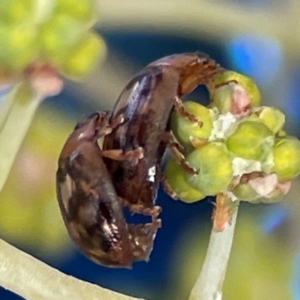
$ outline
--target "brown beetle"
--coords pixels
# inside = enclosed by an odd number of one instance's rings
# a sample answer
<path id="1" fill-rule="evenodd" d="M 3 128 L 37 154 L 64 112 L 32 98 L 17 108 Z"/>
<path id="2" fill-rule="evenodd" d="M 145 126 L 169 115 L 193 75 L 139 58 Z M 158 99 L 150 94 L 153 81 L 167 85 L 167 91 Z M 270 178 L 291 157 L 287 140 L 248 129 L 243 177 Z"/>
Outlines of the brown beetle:
<path id="1" fill-rule="evenodd" d="M 117 160 L 117 155 L 111 159 L 104 159 L 110 173 L 118 195 L 127 201 L 126 205 L 133 211 L 142 212 L 148 214 L 156 214 L 158 210 L 154 205 L 159 183 L 162 178 L 160 168 L 160 164 L 167 145 L 171 146 L 174 154 L 184 163 L 184 158 L 177 149 L 169 133 L 169 118 L 174 107 L 180 112 L 194 121 L 198 121 L 201 127 L 201 121 L 185 111 L 179 97 L 189 93 L 201 83 L 207 83 L 217 72 L 223 72 L 222 68 L 206 55 L 198 53 L 185 53 L 165 57 L 150 64 L 139 73 L 130 81 L 122 92 L 113 110 L 112 120 L 124 115 L 124 121 L 104 138 L 103 150 L 123 149 L 123 154 L 141 147 L 144 151 L 143 157 L 137 161 Z"/>
<path id="2" fill-rule="evenodd" d="M 148 259 L 153 246 L 153 241 L 157 230 L 162 223 L 156 218 L 160 211 L 160 207 L 154 205 L 159 182 L 162 178 L 160 171 L 160 162 L 168 144 L 171 148 L 176 157 L 189 169 L 169 131 L 169 117 L 174 107 L 183 114 L 201 125 L 201 121 L 185 111 L 179 97 L 192 91 L 199 83 L 204 83 L 218 72 L 223 71 L 215 62 L 205 55 L 197 53 L 186 53 L 163 58 L 149 65 L 131 80 L 120 95 L 112 115 L 104 112 L 92 114 L 77 125 L 64 146 L 59 161 L 59 169 L 57 173 L 57 192 L 62 215 L 70 235 L 76 242 L 85 254 L 98 263 L 108 266 L 129 267 L 135 261 Z M 135 225 L 126 223 L 122 209 L 126 205 L 131 211 L 151 215 L 152 223 Z M 97 140 L 105 135 L 103 150 L 98 146 Z"/>
<path id="3" fill-rule="evenodd" d="M 155 220 L 151 223 L 135 225 L 126 223 L 124 217 L 121 203 L 102 158 L 103 153 L 97 142 L 98 138 L 110 133 L 113 127 L 122 121 L 122 116 L 113 124 L 109 124 L 110 115 L 106 112 L 96 112 L 78 123 L 73 132 L 65 143 L 59 159 L 59 168 L 57 172 L 57 194 L 62 215 L 69 233 L 72 238 L 86 255 L 96 262 L 106 266 L 123 267 L 130 267 L 134 261 L 147 260 L 151 252 L 156 231 L 160 226 L 160 220 Z"/>

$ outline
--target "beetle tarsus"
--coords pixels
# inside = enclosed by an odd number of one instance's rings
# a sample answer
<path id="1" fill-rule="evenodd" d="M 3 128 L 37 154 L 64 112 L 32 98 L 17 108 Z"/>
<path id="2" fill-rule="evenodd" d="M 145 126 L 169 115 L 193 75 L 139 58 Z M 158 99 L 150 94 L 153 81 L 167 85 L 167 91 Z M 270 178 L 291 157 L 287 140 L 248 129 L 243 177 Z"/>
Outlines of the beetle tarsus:
<path id="1" fill-rule="evenodd" d="M 200 118 L 199 118 L 193 114 L 188 112 L 184 107 L 181 99 L 177 96 L 175 98 L 175 107 L 176 111 L 182 115 L 183 116 L 187 118 L 193 123 L 198 123 L 199 127 L 202 127 L 203 125 L 203 123 Z"/>
<path id="2" fill-rule="evenodd" d="M 138 148 L 131 150 L 129 150 L 125 152 L 121 149 L 117 149 L 105 150 L 102 151 L 102 155 L 113 160 L 120 161 L 131 161 L 134 165 L 138 163 L 139 160 L 143 158 L 144 154 L 144 151 L 142 147 L 138 147 Z"/>
<path id="3" fill-rule="evenodd" d="M 165 132 L 163 135 L 163 141 L 166 142 L 172 153 L 174 157 L 183 167 L 186 171 L 192 174 L 199 174 L 199 171 L 191 166 L 185 158 L 184 154 L 182 153 L 182 149 L 181 145 L 177 142 L 175 140 L 173 136 L 170 132 Z"/>
<path id="4" fill-rule="evenodd" d="M 127 208 L 133 213 L 138 213 L 154 217 L 155 218 L 161 213 L 162 209 L 160 206 L 146 207 L 144 205 L 140 204 L 133 204 L 131 203 L 127 200 L 123 198 L 119 197 L 119 199 L 123 206 Z"/>
<path id="5" fill-rule="evenodd" d="M 168 182 L 166 178 L 163 178 L 162 182 L 164 190 L 172 199 L 177 200 L 179 199 L 178 195 L 173 191 Z"/>

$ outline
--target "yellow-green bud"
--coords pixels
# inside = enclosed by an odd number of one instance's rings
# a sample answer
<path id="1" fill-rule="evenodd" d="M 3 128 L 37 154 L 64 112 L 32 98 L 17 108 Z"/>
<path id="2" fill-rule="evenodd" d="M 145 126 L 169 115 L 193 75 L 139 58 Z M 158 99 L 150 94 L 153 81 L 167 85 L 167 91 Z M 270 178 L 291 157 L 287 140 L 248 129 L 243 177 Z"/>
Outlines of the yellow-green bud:
<path id="1" fill-rule="evenodd" d="M 95 21 L 98 14 L 98 8 L 99 6 L 96 0 L 58 0 L 56 4 L 55 13 L 62 14 L 66 14 L 77 20 L 82 21 L 89 21 L 93 20 Z"/>
<path id="2" fill-rule="evenodd" d="M 259 117 L 268 128 L 274 133 L 275 133 L 279 132 L 282 128 L 285 122 L 285 115 L 278 109 L 274 107 L 263 107 L 259 114 Z"/>
<path id="3" fill-rule="evenodd" d="M 276 139 L 274 148 L 273 149 L 273 154 L 274 166 L 271 170 L 278 175 L 279 181 L 286 181 L 290 180 L 294 178 L 300 174 L 300 141 L 297 139 L 290 136 Z"/>
<path id="4" fill-rule="evenodd" d="M 230 82 L 226 84 L 215 89 L 215 91 L 213 94 L 213 104 L 218 108 L 219 112 L 223 114 L 229 112 L 233 114 L 240 114 L 246 112 L 250 107 L 250 98 L 245 88 L 241 85 L 233 82 Z"/>
<path id="5" fill-rule="evenodd" d="M 35 59 L 37 55 L 36 34 L 35 30 L 32 26 L 22 25 L 23 26 L 17 25 L 0 25 L 0 64 L 9 67 L 11 67 L 16 70 L 20 70 L 27 66 L 31 62 Z"/>
<path id="6" fill-rule="evenodd" d="M 239 183 L 232 191 L 232 192 L 239 200 L 246 201 L 256 200 L 259 196 L 257 192 L 253 189 L 249 183 Z"/>
<path id="7" fill-rule="evenodd" d="M 232 179 L 233 172 L 231 160 L 231 157 L 226 147 L 223 143 L 213 142 L 206 144 L 190 153 L 186 158 L 190 165 L 200 172 L 197 174 L 192 174 L 186 173 L 186 177 L 189 184 L 193 186 L 193 187 L 202 191 L 207 195 L 215 195 L 219 192 L 223 191 L 229 184 Z"/>
<path id="8" fill-rule="evenodd" d="M 165 173 L 169 186 L 175 193 L 178 197 L 182 201 L 190 203 L 198 201 L 203 199 L 207 196 L 204 193 L 199 190 L 198 190 L 193 187 L 186 181 L 185 174 L 187 171 L 173 158 L 169 160 L 165 169 Z"/>
<path id="9" fill-rule="evenodd" d="M 80 80 L 93 70 L 99 61 L 105 57 L 106 51 L 106 46 L 104 40 L 97 34 L 92 32 L 88 32 L 68 53 L 62 62 L 58 64 L 62 73 L 66 76 L 71 78 L 75 80 Z"/>
<path id="10" fill-rule="evenodd" d="M 40 26 L 39 39 L 41 50 L 44 55 L 51 60 L 56 63 L 58 61 L 63 60 L 64 57 L 68 52 L 80 39 L 84 30 L 82 27 L 81 23 L 70 17 L 71 16 L 61 14 L 53 16 Z"/>
<path id="11" fill-rule="evenodd" d="M 252 106 L 258 106 L 260 105 L 261 95 L 259 90 L 257 86 L 254 81 L 250 78 L 246 76 L 233 71 L 225 71 L 225 72 L 217 74 L 214 78 L 212 83 L 210 84 L 210 88 L 211 98 L 214 99 L 214 94 L 216 91 L 215 87 L 221 84 L 231 81 L 236 81 L 245 88 L 248 93 L 250 97 L 250 101 Z"/>
<path id="12" fill-rule="evenodd" d="M 248 159 L 259 160 L 264 160 L 270 152 L 272 147 L 274 143 L 274 137 L 271 131 L 267 127 L 267 126 L 260 122 L 250 121 L 245 121 L 240 123 L 233 134 L 227 139 L 226 144 L 229 150 L 237 156 Z"/>
<path id="13" fill-rule="evenodd" d="M 187 146 L 192 146 L 191 140 L 196 139 L 204 139 L 204 140 L 208 138 L 211 132 L 213 123 L 213 117 L 214 113 L 209 109 L 202 105 L 198 103 L 190 101 L 184 102 L 184 107 L 186 111 L 194 115 L 199 118 L 203 125 L 201 127 L 198 122 L 193 123 L 186 117 L 176 111 L 173 112 L 171 118 L 171 127 L 174 134 L 177 139 L 182 145 Z"/>
<path id="14" fill-rule="evenodd" d="M 1 22 L 8 24 L 12 24 L 19 25 L 25 21 L 32 19 L 33 14 L 34 10 L 33 8 L 35 4 L 33 0 L 1 0 L 0 3 L 0 18 Z"/>

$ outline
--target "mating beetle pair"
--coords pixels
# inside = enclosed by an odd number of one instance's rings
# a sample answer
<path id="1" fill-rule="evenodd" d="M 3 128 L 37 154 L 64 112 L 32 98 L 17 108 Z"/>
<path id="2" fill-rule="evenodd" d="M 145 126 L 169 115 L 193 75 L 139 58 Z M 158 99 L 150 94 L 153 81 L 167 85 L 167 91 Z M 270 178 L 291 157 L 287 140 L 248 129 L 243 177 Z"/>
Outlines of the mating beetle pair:
<path id="1" fill-rule="evenodd" d="M 152 250 L 154 240 L 157 230 L 161 225 L 161 221 L 158 217 L 161 208 L 155 205 L 158 186 L 163 177 L 160 166 L 166 147 L 170 147 L 175 156 L 188 168 L 170 132 L 169 121 L 171 112 L 175 109 L 194 121 L 196 117 L 186 112 L 179 97 L 192 92 L 200 83 L 205 83 L 223 69 L 206 55 L 198 53 L 184 53 L 165 57 L 150 64 L 134 77 L 127 85 L 119 97 L 112 113 L 104 112 L 97 112 L 82 120 L 76 127 L 66 142 L 59 159 L 59 168 L 57 172 L 57 194 L 63 218 L 70 235 L 86 255 L 102 265 L 120 267 L 130 267 L 134 261 L 147 260 Z M 141 213 L 152 217 L 152 223 L 134 225 L 127 223 L 123 213 L 123 207 L 127 207 L 132 213 Z M 101 150 L 97 141 L 100 137 L 104 137 L 103 146 Z"/>

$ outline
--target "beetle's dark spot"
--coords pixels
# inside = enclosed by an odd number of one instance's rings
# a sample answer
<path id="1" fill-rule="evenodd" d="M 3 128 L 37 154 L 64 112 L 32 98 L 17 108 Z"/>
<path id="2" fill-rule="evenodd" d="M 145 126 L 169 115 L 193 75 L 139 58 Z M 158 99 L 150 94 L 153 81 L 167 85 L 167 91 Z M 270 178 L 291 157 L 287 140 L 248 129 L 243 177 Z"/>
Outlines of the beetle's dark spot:
<path id="1" fill-rule="evenodd" d="M 137 171 L 135 167 L 133 167 L 131 163 L 127 162 L 124 162 L 124 166 L 118 168 L 113 175 L 113 182 L 115 182 L 115 185 L 118 186 L 118 183 L 123 181 L 125 177 L 130 179 L 136 176 L 137 175 Z"/>
<path id="2" fill-rule="evenodd" d="M 110 212 L 108 208 L 105 203 L 101 202 L 99 205 L 99 211 L 101 215 L 101 217 L 102 217 L 109 223 L 113 222 L 112 221 L 112 217 Z"/>
<path id="3" fill-rule="evenodd" d="M 105 252 L 109 252 L 112 247 L 112 244 L 110 240 L 105 238 L 104 238 L 101 243 L 101 249 Z"/>

